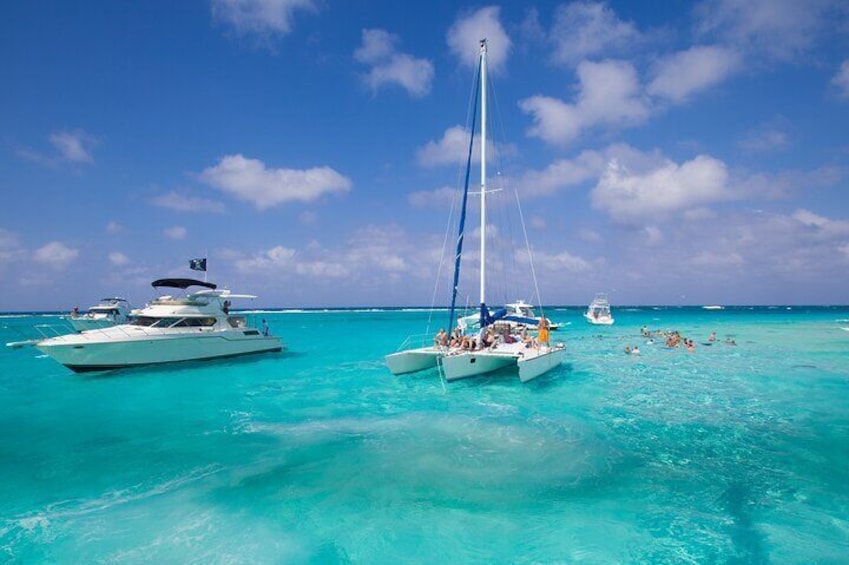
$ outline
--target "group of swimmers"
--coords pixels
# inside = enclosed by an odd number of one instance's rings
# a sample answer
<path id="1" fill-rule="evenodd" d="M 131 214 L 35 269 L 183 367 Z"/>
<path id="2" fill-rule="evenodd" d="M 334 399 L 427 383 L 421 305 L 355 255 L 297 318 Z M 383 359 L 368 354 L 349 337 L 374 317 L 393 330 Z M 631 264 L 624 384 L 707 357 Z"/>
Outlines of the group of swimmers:
<path id="1" fill-rule="evenodd" d="M 685 347 L 690 354 L 695 351 L 696 344 L 692 339 L 682 336 L 677 330 L 669 331 L 655 330 L 651 332 L 645 324 L 641 329 L 641 335 L 645 338 L 649 339 L 648 343 L 654 343 L 654 338 L 661 338 L 665 340 L 665 346 L 668 348 L 674 348 Z M 704 345 L 709 346 L 717 342 L 716 332 L 712 331 Z M 727 345 L 736 346 L 736 342 L 733 338 L 728 337 L 725 342 Z M 630 352 L 626 347 L 626 353 L 633 353 L 633 348 Z"/>

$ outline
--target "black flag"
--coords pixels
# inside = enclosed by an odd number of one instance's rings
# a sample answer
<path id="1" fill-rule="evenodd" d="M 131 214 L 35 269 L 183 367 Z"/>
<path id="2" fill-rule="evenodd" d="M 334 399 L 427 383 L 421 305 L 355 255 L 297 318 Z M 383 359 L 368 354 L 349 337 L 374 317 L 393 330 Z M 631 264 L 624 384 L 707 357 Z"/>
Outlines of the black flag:
<path id="1" fill-rule="evenodd" d="M 190 269 L 200 271 L 207 271 L 207 258 L 199 258 L 197 259 L 190 259 Z"/>

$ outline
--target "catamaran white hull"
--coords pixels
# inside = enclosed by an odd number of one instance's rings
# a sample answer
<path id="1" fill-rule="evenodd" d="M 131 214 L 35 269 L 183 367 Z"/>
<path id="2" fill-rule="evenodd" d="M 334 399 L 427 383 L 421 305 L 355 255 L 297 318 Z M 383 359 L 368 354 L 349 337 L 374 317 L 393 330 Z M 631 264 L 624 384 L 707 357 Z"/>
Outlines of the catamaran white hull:
<path id="1" fill-rule="evenodd" d="M 523 382 L 527 382 L 561 365 L 565 356 L 565 351 L 562 346 L 556 347 L 543 346 L 539 348 L 533 347 L 526 347 L 520 343 L 515 344 L 500 344 L 494 349 L 471 352 L 462 352 L 458 354 L 445 356 L 442 360 L 443 370 L 447 381 L 451 381 L 481 375 L 507 367 L 517 366 L 519 378 Z"/>
<path id="2" fill-rule="evenodd" d="M 386 363 L 392 373 L 396 375 L 412 373 L 432 368 L 437 366 L 438 360 L 442 353 L 437 348 L 431 347 L 420 348 L 404 351 L 385 356 Z"/>
<path id="3" fill-rule="evenodd" d="M 95 371 L 146 365 L 195 360 L 204 360 L 258 353 L 281 351 L 283 347 L 279 337 L 264 336 L 255 330 L 234 330 L 225 332 L 188 333 L 184 336 L 143 334 L 125 339 L 104 341 L 97 338 L 97 332 L 57 337 L 37 342 L 35 347 L 58 362 L 77 372 Z"/>
<path id="4" fill-rule="evenodd" d="M 563 363 L 565 356 L 565 349 L 560 347 L 542 349 L 537 355 L 520 358 L 517 363 L 519 376 L 521 382 L 527 382 L 559 366 Z"/>
<path id="5" fill-rule="evenodd" d="M 442 358 L 443 371 L 447 381 L 452 381 L 488 373 L 515 364 L 517 359 L 512 353 L 502 354 L 497 352 L 483 351 L 476 352 L 464 352 Z"/>
<path id="6" fill-rule="evenodd" d="M 493 349 L 470 351 L 456 350 L 450 353 L 443 349 L 432 347 L 426 347 L 399 352 L 384 357 L 391 372 L 396 375 L 418 372 L 441 365 L 442 372 L 448 382 L 485 374 L 507 367 L 517 367 L 519 379 L 523 382 L 527 382 L 561 365 L 565 356 L 565 351 L 562 346 L 534 348 L 518 343 L 512 345 L 502 344 Z"/>

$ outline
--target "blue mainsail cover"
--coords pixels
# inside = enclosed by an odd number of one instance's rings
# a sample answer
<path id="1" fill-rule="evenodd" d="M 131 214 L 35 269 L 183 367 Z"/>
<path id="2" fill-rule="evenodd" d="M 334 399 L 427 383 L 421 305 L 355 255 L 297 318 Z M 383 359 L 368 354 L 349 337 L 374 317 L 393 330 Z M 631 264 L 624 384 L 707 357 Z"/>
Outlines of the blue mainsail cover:
<path id="1" fill-rule="evenodd" d="M 491 314 L 485 304 L 481 304 L 480 317 L 480 327 L 483 328 L 494 323 L 499 320 L 503 318 L 507 315 L 507 310 L 504 308 L 499 309 L 493 314 Z"/>

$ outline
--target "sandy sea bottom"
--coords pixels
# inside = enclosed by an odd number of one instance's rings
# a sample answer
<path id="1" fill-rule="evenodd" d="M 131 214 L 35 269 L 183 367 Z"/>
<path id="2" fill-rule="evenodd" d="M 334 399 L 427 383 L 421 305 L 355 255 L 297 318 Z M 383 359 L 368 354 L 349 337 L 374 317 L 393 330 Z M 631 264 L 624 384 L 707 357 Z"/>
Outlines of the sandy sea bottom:
<path id="1" fill-rule="evenodd" d="M 525 386 L 510 372 L 443 385 L 435 371 L 392 377 L 381 360 L 408 335 L 424 331 L 429 313 L 412 311 L 354 311 L 262 313 L 290 347 L 287 353 L 77 376 L 30 348 L 0 351 L 0 562 L 371 563 L 846 563 L 849 549 L 849 332 L 849 308 L 706 309 L 616 309 L 617 324 L 606 329 L 587 325 L 577 309 L 549 309 L 548 316 L 567 325 L 553 336 L 566 343 L 568 363 Z M 693 353 L 647 343 L 638 330 L 643 327 L 678 331 L 699 343 Z M 59 322 L 47 315 L 0 318 L 2 342 L 16 340 L 36 323 Z M 625 345 L 640 345 L 640 356 L 625 355 Z M 446 314 L 438 312 L 430 328 L 435 333 Z M 701 345 L 716 330 L 719 343 Z"/>

